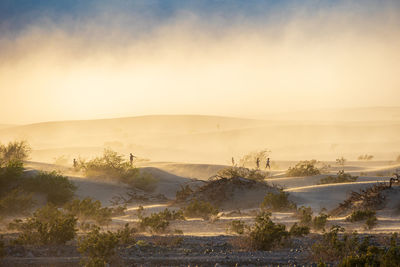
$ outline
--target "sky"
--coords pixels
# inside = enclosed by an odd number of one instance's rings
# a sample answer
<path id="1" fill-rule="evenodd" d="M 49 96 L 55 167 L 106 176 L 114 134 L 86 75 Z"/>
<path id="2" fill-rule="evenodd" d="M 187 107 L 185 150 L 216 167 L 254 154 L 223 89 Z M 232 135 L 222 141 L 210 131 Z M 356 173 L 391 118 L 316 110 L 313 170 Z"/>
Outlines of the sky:
<path id="1" fill-rule="evenodd" d="M 260 117 L 275 113 L 302 110 L 375 106 L 400 106 L 400 5 L 398 1 L 312 1 L 208 0 L 186 1 L 170 0 L 116 1 L 72 0 L 61 1 L 43 0 L 1 0 L 0 8 L 0 123 L 28 123 L 57 120 L 89 119 L 156 114 L 197 114 L 245 117 Z"/>

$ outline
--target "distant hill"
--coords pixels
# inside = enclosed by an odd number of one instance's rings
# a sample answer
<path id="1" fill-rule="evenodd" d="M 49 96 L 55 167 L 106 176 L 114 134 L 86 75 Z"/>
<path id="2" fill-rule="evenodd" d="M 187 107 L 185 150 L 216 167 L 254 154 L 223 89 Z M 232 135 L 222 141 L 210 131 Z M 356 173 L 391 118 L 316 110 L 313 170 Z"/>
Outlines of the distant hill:
<path id="1" fill-rule="evenodd" d="M 259 150 L 267 148 L 271 150 L 272 158 L 292 160 L 317 158 L 315 159 L 334 160 L 341 156 L 354 160 L 361 154 L 367 153 L 374 155 L 376 159 L 394 159 L 400 152 L 400 121 L 394 119 L 390 120 L 363 120 L 355 122 L 336 120 L 315 121 L 299 120 L 279 120 L 274 116 L 270 121 L 214 116 L 188 115 L 161 115 L 97 120 L 48 122 L 32 124 L 0 129 L 0 140 L 4 142 L 16 139 L 24 139 L 29 141 L 34 150 L 32 156 L 33 160 L 52 162 L 55 157 L 65 155 L 69 157 L 68 161 L 75 157 L 89 157 L 99 154 L 106 146 L 126 154 L 131 152 L 140 157 L 158 161 L 170 161 L 224 164 L 229 163 L 232 156 L 237 159 L 250 151 Z"/>

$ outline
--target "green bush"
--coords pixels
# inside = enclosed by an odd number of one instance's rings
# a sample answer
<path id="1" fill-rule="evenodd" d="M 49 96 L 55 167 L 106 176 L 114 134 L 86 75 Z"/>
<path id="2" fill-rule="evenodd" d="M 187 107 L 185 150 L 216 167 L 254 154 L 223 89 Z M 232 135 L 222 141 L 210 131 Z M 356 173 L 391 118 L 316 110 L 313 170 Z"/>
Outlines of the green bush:
<path id="1" fill-rule="evenodd" d="M 289 193 L 285 192 L 281 189 L 278 193 L 273 193 L 269 192 L 264 198 L 263 202 L 261 204 L 261 209 L 267 211 L 288 211 L 295 210 L 296 208 L 296 204 L 288 199 Z"/>
<path id="2" fill-rule="evenodd" d="M 346 221 L 350 222 L 354 222 L 363 221 L 365 220 L 366 226 L 367 229 L 371 229 L 375 227 L 377 223 L 377 221 L 376 212 L 371 210 L 355 210 L 357 211 L 353 211 L 351 215 L 346 218 Z"/>
<path id="3" fill-rule="evenodd" d="M 147 230 L 152 233 L 165 233 L 167 230 L 170 221 L 179 220 L 184 220 L 183 212 L 182 210 L 176 211 L 170 211 L 169 209 L 165 209 L 164 211 L 158 213 L 154 213 L 147 217 L 140 217 L 140 221 L 139 225 L 141 229 L 145 231 Z"/>
<path id="4" fill-rule="evenodd" d="M 89 161 L 80 160 L 78 168 L 79 169 L 83 170 L 88 177 L 94 177 L 107 180 L 114 180 L 130 185 L 131 187 L 143 190 L 149 192 L 153 191 L 157 187 L 158 180 L 148 173 L 144 172 L 140 172 L 140 170 L 136 168 L 131 166 L 129 162 L 124 160 L 124 157 L 116 152 L 109 149 L 105 149 L 103 155 Z"/>
<path id="5" fill-rule="evenodd" d="M 0 144 L 0 167 L 3 167 L 7 165 L 12 162 L 22 162 L 28 158 L 31 151 L 31 149 L 29 145 L 26 141 L 12 141 L 14 142 L 10 142 L 6 145 Z"/>
<path id="6" fill-rule="evenodd" d="M 243 235 L 248 227 L 247 226 L 243 221 L 239 220 L 232 220 L 228 225 L 227 232 L 230 233 L 234 233 L 236 234 Z"/>
<path id="7" fill-rule="evenodd" d="M 299 208 L 298 209 L 296 213 L 296 216 L 299 220 L 300 225 L 303 226 L 310 226 L 312 222 L 312 217 L 313 213 L 311 207 L 306 207 L 302 206 Z"/>
<path id="8" fill-rule="evenodd" d="M 114 208 L 102 207 L 101 202 L 97 200 L 96 201 L 91 198 L 86 198 L 82 200 L 76 199 L 72 201 L 65 204 L 64 209 L 78 218 L 81 223 L 85 224 L 86 220 L 93 220 L 97 223 L 101 225 L 105 225 L 111 222 L 113 216 L 120 216 L 125 214 L 124 212 L 126 207 L 122 206 Z"/>
<path id="9" fill-rule="evenodd" d="M 60 205 L 64 204 L 73 198 L 76 187 L 67 177 L 54 171 L 52 172 L 40 172 L 35 176 L 26 178 L 26 180 L 23 185 L 24 190 L 30 192 L 37 192 L 45 194 L 47 197 L 47 201 L 55 205 Z"/>
<path id="10" fill-rule="evenodd" d="M 332 176 L 329 176 L 320 180 L 319 184 L 325 184 L 338 183 L 355 182 L 358 178 L 358 176 L 353 176 L 344 172 L 344 170 L 340 170 L 337 175 L 336 177 Z"/>
<path id="11" fill-rule="evenodd" d="M 113 233 L 109 231 L 105 232 L 100 232 L 100 228 L 96 227 L 86 235 L 80 238 L 78 244 L 78 251 L 83 255 L 87 257 L 81 261 L 84 266 L 92 267 L 107 266 L 115 261 L 116 251 L 117 246 L 120 242 L 117 234 Z"/>
<path id="12" fill-rule="evenodd" d="M 244 178 L 252 180 L 254 180 L 262 182 L 267 178 L 266 174 L 256 169 L 250 169 L 243 167 L 228 167 L 218 171 L 217 175 L 211 178 L 225 178 L 229 179 L 236 178 Z"/>
<path id="13" fill-rule="evenodd" d="M 292 236 L 301 237 L 308 235 L 310 232 L 310 227 L 306 226 L 300 226 L 296 223 L 294 223 L 290 229 L 289 233 L 291 237 Z"/>
<path id="14" fill-rule="evenodd" d="M 314 230 L 321 231 L 325 230 L 325 228 L 329 215 L 322 213 L 320 213 L 319 216 L 315 216 L 312 221 L 312 227 Z"/>
<path id="15" fill-rule="evenodd" d="M 12 191 L 0 198 L 0 216 L 11 216 L 23 214 L 21 215 L 27 215 L 29 211 L 33 208 L 34 202 L 32 199 L 32 195 L 31 194 L 27 194 L 20 189 L 14 189 Z"/>
<path id="16" fill-rule="evenodd" d="M 301 161 L 296 164 L 295 167 L 291 167 L 287 170 L 286 175 L 290 177 L 303 176 L 309 176 L 318 175 L 322 172 L 316 166 L 318 162 L 315 160 L 311 160 L 309 161 Z"/>
<path id="17" fill-rule="evenodd" d="M 182 202 L 186 201 L 186 200 L 194 191 L 189 187 L 191 186 L 187 185 L 185 187 L 181 185 L 181 189 L 176 192 L 176 201 L 178 202 Z"/>
<path id="18" fill-rule="evenodd" d="M 205 220 L 209 220 L 213 216 L 214 216 L 218 215 L 219 211 L 218 209 L 208 202 L 193 200 L 185 207 L 183 209 L 184 216 L 188 218 L 202 218 Z"/>
<path id="19" fill-rule="evenodd" d="M 271 213 L 267 212 L 262 212 L 256 216 L 254 225 L 250 232 L 249 236 L 252 248 L 258 250 L 270 250 L 275 247 L 283 245 L 284 242 L 288 240 L 289 234 L 286 230 L 285 225 L 281 224 L 276 224 L 270 219 Z"/>
<path id="20" fill-rule="evenodd" d="M 9 228 L 20 232 L 16 241 L 21 244 L 54 245 L 59 245 L 64 244 L 75 237 L 77 229 L 75 228 L 77 220 L 73 215 L 64 213 L 52 205 L 47 205 L 34 212 L 33 216 L 24 221 L 15 219 L 13 223 L 10 223 Z"/>

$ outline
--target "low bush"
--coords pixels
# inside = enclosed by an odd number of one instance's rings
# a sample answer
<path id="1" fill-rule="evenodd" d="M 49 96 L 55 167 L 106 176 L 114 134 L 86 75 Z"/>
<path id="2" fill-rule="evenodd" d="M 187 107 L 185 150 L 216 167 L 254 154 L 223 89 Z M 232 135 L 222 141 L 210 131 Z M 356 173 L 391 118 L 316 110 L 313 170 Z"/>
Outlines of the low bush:
<path id="1" fill-rule="evenodd" d="M 294 223 L 290 229 L 289 232 L 290 236 L 301 237 L 308 235 L 310 232 L 310 227 L 306 226 L 302 226 L 297 224 L 298 223 Z"/>
<path id="2" fill-rule="evenodd" d="M 338 183 L 355 182 L 358 178 L 358 176 L 353 176 L 344 172 L 344 170 L 340 170 L 337 175 L 338 176 L 329 176 L 320 180 L 319 184 L 325 184 Z"/>
<path id="3" fill-rule="evenodd" d="M 286 175 L 290 177 L 303 176 L 309 176 L 318 175 L 322 172 L 316 166 L 318 162 L 315 160 L 312 160 L 308 161 L 301 161 L 297 163 L 294 167 L 289 167 L 289 168 L 286 173 Z"/>
<path id="4" fill-rule="evenodd" d="M 314 217 L 312 221 L 312 228 L 317 231 L 324 231 L 329 215 L 328 215 L 324 213 L 320 213 L 319 215 Z"/>
<path id="5" fill-rule="evenodd" d="M 248 227 L 243 221 L 239 220 L 232 220 L 228 225 L 227 232 L 230 233 L 234 233 L 239 235 L 243 235 Z"/>
<path id="6" fill-rule="evenodd" d="M 23 185 L 24 190 L 30 192 L 36 192 L 45 194 L 47 198 L 47 201 L 55 205 L 62 205 L 72 199 L 75 191 L 77 187 L 66 177 L 54 171 L 52 172 L 39 172 L 39 174 L 35 176 L 26 178 L 26 179 Z"/>
<path id="7" fill-rule="evenodd" d="M 217 216 L 219 212 L 219 210 L 211 204 L 208 202 L 193 200 L 188 205 L 183 208 L 183 213 L 185 217 L 190 218 L 202 218 L 205 220 L 209 220 L 213 216 Z"/>
<path id="8" fill-rule="evenodd" d="M 214 176 L 210 179 L 217 179 L 224 178 L 228 179 L 237 178 L 244 178 L 257 181 L 263 182 L 267 178 L 267 174 L 260 171 L 261 170 L 255 169 L 250 169 L 243 167 L 229 167 L 218 171 L 217 175 Z"/>
<path id="9" fill-rule="evenodd" d="M 289 193 L 285 192 L 281 189 L 280 189 L 279 193 L 273 193 L 269 192 L 264 198 L 263 202 L 261 204 L 261 209 L 265 211 L 288 211 L 295 210 L 296 208 L 296 204 L 288 199 Z"/>
<path id="10" fill-rule="evenodd" d="M 249 234 L 250 243 L 252 248 L 258 250 L 270 250 L 273 248 L 280 246 L 284 244 L 284 242 L 288 240 L 289 234 L 286 230 L 285 225 L 281 224 L 276 224 L 270 219 L 271 213 L 267 212 L 263 212 L 258 214 L 255 219 L 255 223 L 251 230 Z"/>
<path id="11" fill-rule="evenodd" d="M 296 216 L 299 220 L 300 225 L 303 226 L 311 226 L 312 222 L 312 217 L 313 213 L 311 207 L 309 207 L 301 206 L 301 207 L 297 209 Z"/>
<path id="12" fill-rule="evenodd" d="M 124 160 L 124 157 L 116 152 L 109 149 L 105 149 L 103 154 L 101 157 L 97 157 L 89 161 L 80 160 L 77 168 L 83 170 L 88 177 L 94 177 L 107 180 L 115 180 L 129 185 L 134 188 L 143 190 L 149 192 L 153 191 L 157 187 L 158 180 L 150 174 L 145 172 L 141 172 L 138 168 L 132 167 L 128 161 Z"/>
<path id="13" fill-rule="evenodd" d="M 353 211 L 346 219 L 346 221 L 351 222 L 356 222 L 365 220 L 371 217 L 376 215 L 376 212 L 371 210 L 355 210 L 357 211 Z"/>
<path id="14" fill-rule="evenodd" d="M 152 233 L 163 233 L 167 232 L 167 229 L 170 221 L 179 220 L 184 220 L 183 212 L 182 210 L 176 211 L 171 211 L 167 209 L 163 211 L 158 213 L 154 213 L 147 217 L 140 217 L 140 221 L 139 225 L 141 230 L 146 231 L 146 230 Z"/>
<path id="15" fill-rule="evenodd" d="M 9 165 L 9 163 L 16 162 L 21 162 L 21 164 L 24 160 L 28 159 L 31 149 L 29 145 L 26 141 L 12 141 L 14 142 L 10 142 L 6 145 L 0 144 L 0 167 L 3 167 Z"/>
<path id="16" fill-rule="evenodd" d="M 101 202 L 97 200 L 96 201 L 90 198 L 86 198 L 82 200 L 76 199 L 64 205 L 64 209 L 78 218 L 81 223 L 85 224 L 86 220 L 92 220 L 101 225 L 105 225 L 111 222 L 113 216 L 120 216 L 125 214 L 124 212 L 126 208 L 125 206 L 121 206 L 114 208 L 102 207 Z"/>
<path id="17" fill-rule="evenodd" d="M 77 219 L 71 214 L 64 213 L 52 205 L 47 205 L 34 212 L 33 216 L 24 221 L 20 220 L 14 220 L 9 226 L 10 229 L 19 231 L 18 237 L 16 242 L 20 244 L 45 245 L 59 245 L 64 244 L 75 237 L 77 229 L 76 228 Z"/>
<path id="18" fill-rule="evenodd" d="M 33 208 L 34 202 L 32 199 L 32 194 L 27 194 L 20 189 L 17 188 L 6 194 L 1 198 L 0 199 L 0 216 L 27 215 L 32 208 Z"/>
<path id="19" fill-rule="evenodd" d="M 83 255 L 87 257 L 80 262 L 85 266 L 91 266 L 96 267 L 103 266 L 107 266 L 110 264 L 115 263 L 116 259 L 116 248 L 120 241 L 119 240 L 118 235 L 109 231 L 105 232 L 100 232 L 100 228 L 95 228 L 86 235 L 80 238 L 78 244 L 78 251 Z"/>
<path id="20" fill-rule="evenodd" d="M 186 201 L 189 196 L 194 192 L 190 187 L 191 186 L 187 185 L 185 187 L 181 185 L 181 189 L 176 192 L 176 201 L 178 202 L 182 202 Z"/>

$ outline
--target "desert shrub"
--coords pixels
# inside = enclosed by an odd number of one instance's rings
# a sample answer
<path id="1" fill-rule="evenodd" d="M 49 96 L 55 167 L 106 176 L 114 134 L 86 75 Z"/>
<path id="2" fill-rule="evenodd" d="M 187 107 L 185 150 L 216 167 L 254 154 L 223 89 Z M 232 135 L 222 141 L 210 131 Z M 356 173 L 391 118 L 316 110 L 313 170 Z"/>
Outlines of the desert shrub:
<path id="1" fill-rule="evenodd" d="M 27 159 L 29 156 L 31 149 L 29 145 L 26 141 L 12 141 L 14 142 L 10 142 L 6 145 L 0 144 L 0 167 L 3 167 L 7 165 L 11 162 L 21 162 Z"/>
<path id="2" fill-rule="evenodd" d="M 254 180 L 262 182 L 267 178 L 266 174 L 256 169 L 250 169 L 243 167 L 228 167 L 218 171 L 217 175 L 213 176 L 210 178 L 211 180 L 216 179 L 224 178 L 228 179 L 237 178 L 244 178 L 252 180 Z"/>
<path id="3" fill-rule="evenodd" d="M 11 190 L 16 188 L 16 187 L 20 186 L 23 173 L 23 163 L 20 161 L 10 161 L 12 162 L 8 162 L 5 166 L 1 167 L 0 168 L 0 197 L 1 197 L 6 193 L 7 193 Z"/>
<path id="4" fill-rule="evenodd" d="M 157 186 L 158 180 L 150 174 L 145 172 L 141 172 L 138 168 L 132 167 L 128 161 L 124 160 L 124 157 L 116 152 L 109 149 L 105 149 L 103 154 L 101 157 L 97 157 L 89 161 L 80 160 L 78 166 L 79 164 L 79 169 L 83 170 L 88 177 L 94 177 L 102 179 L 119 181 L 127 184 L 134 188 L 140 189 L 149 192 L 154 190 Z"/>
<path id="5" fill-rule="evenodd" d="M 365 223 L 366 224 L 366 228 L 369 230 L 373 229 L 377 224 L 377 222 L 378 220 L 376 216 L 372 216 L 368 218 Z"/>
<path id="6" fill-rule="evenodd" d="M 12 216 L 21 214 L 23 215 L 27 215 L 27 214 L 32 208 L 34 204 L 34 201 L 32 200 L 32 196 L 31 194 L 27 194 L 20 189 L 17 188 L 6 194 L 1 198 L 0 199 L 0 216 Z"/>
<path id="7" fill-rule="evenodd" d="M 365 220 L 371 217 L 376 215 L 376 212 L 371 210 L 355 210 L 357 211 L 353 211 L 346 219 L 346 221 L 351 222 L 356 222 Z"/>
<path id="8" fill-rule="evenodd" d="M 325 228 L 329 215 L 328 215 L 324 213 L 320 213 L 319 215 L 314 217 L 312 221 L 312 228 L 317 231 L 321 231 L 325 230 Z"/>
<path id="9" fill-rule="evenodd" d="M 184 216 L 190 218 L 202 218 L 205 220 L 210 220 L 212 216 L 216 216 L 219 212 L 219 210 L 210 203 L 208 202 L 193 200 L 186 206 L 183 209 Z"/>
<path id="10" fill-rule="evenodd" d="M 92 267 L 107 266 L 115 261 L 116 251 L 117 246 L 120 242 L 117 234 L 113 233 L 109 231 L 105 232 L 100 232 L 100 228 L 95 228 L 86 235 L 80 238 L 78 244 L 78 251 L 83 255 L 87 257 L 80 262 L 85 266 Z"/>
<path id="11" fill-rule="evenodd" d="M 373 159 L 374 157 L 373 155 L 365 154 L 364 155 L 360 155 L 358 158 L 358 160 L 361 160 L 359 161 L 363 160 L 368 161 Z"/>
<path id="12" fill-rule="evenodd" d="M 250 168 L 254 168 L 258 167 L 256 165 L 257 157 L 262 163 L 266 162 L 266 161 L 269 156 L 270 151 L 266 149 L 265 150 L 257 151 L 252 152 L 243 156 L 239 161 L 240 166 Z"/>
<path id="13" fill-rule="evenodd" d="M 336 164 L 342 166 L 344 166 L 347 161 L 344 157 L 342 157 L 337 159 L 336 160 Z"/>
<path id="14" fill-rule="evenodd" d="M 71 200 L 77 187 L 66 177 L 54 171 L 52 172 L 40 172 L 35 176 L 26 178 L 26 180 L 23 185 L 24 190 L 32 192 L 37 192 L 45 194 L 47 198 L 47 201 L 55 205 L 61 205 Z"/>
<path id="15" fill-rule="evenodd" d="M 176 192 L 176 201 L 179 202 L 184 202 L 193 192 L 193 191 L 188 184 L 185 187 L 181 185 L 181 189 Z"/>
<path id="16" fill-rule="evenodd" d="M 255 219 L 255 223 L 250 232 L 249 235 L 251 246 L 253 249 L 260 250 L 270 250 L 275 247 L 283 245 L 284 242 L 288 240 L 289 234 L 286 229 L 285 225 L 281 224 L 276 224 L 270 219 L 271 213 L 267 212 L 263 212 L 258 214 Z"/>
<path id="17" fill-rule="evenodd" d="M 77 220 L 73 215 L 64 213 L 52 205 L 47 205 L 34 212 L 33 216 L 24 221 L 20 220 L 14 220 L 14 222 L 10 223 L 9 228 L 19 231 L 19 234 L 16 242 L 22 244 L 54 245 L 59 244 L 64 244 L 75 237 L 77 229 L 75 229 Z"/>
<path id="18" fill-rule="evenodd" d="M 136 241 L 135 236 L 138 231 L 136 228 L 132 227 L 131 228 L 127 222 L 124 227 L 124 228 L 118 230 L 116 234 L 120 245 L 131 245 L 136 243 Z"/>
<path id="19" fill-rule="evenodd" d="M 320 180 L 319 184 L 323 184 L 338 183 L 354 182 L 357 180 L 358 176 L 353 176 L 349 174 L 344 172 L 344 170 L 340 170 L 337 175 L 336 177 L 332 176 L 329 176 Z"/>
<path id="20" fill-rule="evenodd" d="M 242 235 L 245 233 L 246 229 L 248 229 L 247 225 L 243 221 L 239 220 L 232 220 L 228 225 L 227 232 L 229 233 L 233 233 L 237 234 Z"/>
<path id="21" fill-rule="evenodd" d="M 289 233 L 291 236 L 302 237 L 308 235 L 310 232 L 310 227 L 306 226 L 300 226 L 296 223 L 294 223 L 291 228 L 290 227 Z"/>
<path id="22" fill-rule="evenodd" d="M 87 220 L 93 220 L 100 225 L 105 225 L 111 222 L 111 218 L 114 216 L 118 216 L 123 215 L 126 208 L 125 206 L 113 208 L 106 207 L 102 207 L 101 202 L 97 200 L 93 200 L 92 198 L 86 198 L 82 200 L 76 199 L 72 201 L 65 204 L 64 209 L 75 216 L 83 223 Z"/>
<path id="23" fill-rule="evenodd" d="M 278 193 L 273 193 L 269 192 L 264 198 L 263 202 L 261 204 L 261 208 L 262 210 L 275 211 L 288 211 L 296 209 L 296 204 L 288 199 L 289 193 L 285 192 L 281 189 Z"/>
<path id="24" fill-rule="evenodd" d="M 328 262 L 337 261 L 352 254 L 358 246 L 358 238 L 356 234 L 351 235 L 344 234 L 342 238 L 338 235 L 346 230 L 344 228 L 336 225 L 337 226 L 333 226 L 329 232 L 323 234 L 322 239 L 318 241 L 313 244 L 311 249 L 313 258 L 321 262 Z"/>
<path id="25" fill-rule="evenodd" d="M 286 173 L 287 176 L 291 177 L 302 176 L 307 176 L 318 175 L 322 172 L 316 166 L 318 162 L 315 160 L 311 160 L 307 161 L 301 161 L 297 163 L 294 167 L 289 167 L 289 168 Z"/>
<path id="26" fill-rule="evenodd" d="M 297 209 L 296 216 L 299 220 L 300 225 L 303 226 L 310 226 L 312 222 L 312 217 L 313 213 L 311 207 L 309 207 L 301 206 L 301 207 Z"/>
<path id="27" fill-rule="evenodd" d="M 169 209 L 165 209 L 164 211 L 158 213 L 154 213 L 147 217 L 140 217 L 140 221 L 139 225 L 142 230 L 148 230 L 149 232 L 156 233 L 165 233 L 167 230 L 170 221 L 179 220 L 184 220 L 183 212 L 182 210 L 176 211 L 170 211 Z"/>

